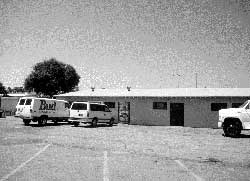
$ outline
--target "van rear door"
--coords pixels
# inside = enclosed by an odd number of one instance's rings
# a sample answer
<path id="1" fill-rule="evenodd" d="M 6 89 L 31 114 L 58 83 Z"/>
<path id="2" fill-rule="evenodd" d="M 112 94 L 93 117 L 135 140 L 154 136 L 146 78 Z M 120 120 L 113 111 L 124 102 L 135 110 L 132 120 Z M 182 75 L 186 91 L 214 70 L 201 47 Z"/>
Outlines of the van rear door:
<path id="1" fill-rule="evenodd" d="M 31 116 L 32 110 L 33 112 L 32 107 L 33 99 L 29 98 L 27 98 L 23 107 L 23 109 L 22 113 L 21 113 L 23 117 L 28 118 L 32 117 Z"/>
<path id="2" fill-rule="evenodd" d="M 70 117 L 71 119 L 74 118 L 78 119 L 83 118 L 87 118 L 87 103 L 73 103 L 70 110 Z"/>
<path id="3" fill-rule="evenodd" d="M 25 102 L 26 98 L 21 98 L 16 106 L 16 111 L 15 116 L 18 117 L 19 117 L 21 113 L 23 110 L 23 109 Z"/>

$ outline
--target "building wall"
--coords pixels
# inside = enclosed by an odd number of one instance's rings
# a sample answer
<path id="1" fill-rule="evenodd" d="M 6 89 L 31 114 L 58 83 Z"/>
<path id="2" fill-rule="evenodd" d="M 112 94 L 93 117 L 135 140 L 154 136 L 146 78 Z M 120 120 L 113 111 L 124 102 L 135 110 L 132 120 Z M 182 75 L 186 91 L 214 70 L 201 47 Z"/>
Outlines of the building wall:
<path id="1" fill-rule="evenodd" d="M 163 102 L 168 100 L 165 98 L 160 98 L 162 99 L 156 98 L 135 98 L 129 101 L 131 106 L 130 110 L 131 124 L 148 125 L 154 125 L 169 126 L 170 124 L 170 122 L 169 109 L 165 110 L 155 109 L 153 109 L 153 102 Z"/>
<path id="2" fill-rule="evenodd" d="M 185 105 L 184 120 L 184 126 L 193 127 L 202 127 L 217 128 L 218 120 L 218 111 L 211 111 L 211 103 L 227 103 L 227 108 L 231 108 L 232 107 L 232 103 L 243 103 L 248 99 L 244 98 L 233 98 L 227 97 L 229 98 L 189 98 L 185 100 L 184 101 Z"/>
<path id="3" fill-rule="evenodd" d="M 15 109 L 19 99 L 19 97 L 1 97 L 1 108 L 4 112 L 5 117 L 6 116 L 10 116 L 15 114 Z"/>
<path id="4" fill-rule="evenodd" d="M 94 101 L 113 102 L 117 103 L 115 109 L 111 109 L 117 122 L 118 118 L 118 102 L 130 102 L 130 124 L 147 125 L 170 126 L 170 103 L 184 103 L 184 126 L 189 127 L 213 128 L 217 128 L 218 116 L 218 111 L 211 111 L 211 103 L 227 103 L 228 108 L 232 107 L 232 103 L 241 103 L 245 102 L 248 98 L 241 98 L 243 97 L 233 98 L 229 97 L 223 98 L 203 98 L 184 98 L 186 97 L 178 98 L 155 98 L 143 97 L 131 98 L 109 97 L 60 97 L 60 99 L 66 100 L 70 102 L 77 101 Z M 153 102 L 167 102 L 167 110 L 153 109 Z"/>
<path id="5" fill-rule="evenodd" d="M 154 125 L 161 125 L 170 126 L 170 103 L 184 103 L 184 126 L 189 127 L 212 128 L 217 128 L 218 120 L 218 111 L 211 111 L 211 103 L 227 103 L 227 108 L 231 108 L 233 103 L 244 103 L 248 98 L 233 98 L 227 97 L 229 98 L 142 98 L 138 98 L 133 100 L 131 106 L 131 124 Z M 153 109 L 153 102 L 159 102 L 167 102 L 167 110 L 159 110 Z"/>

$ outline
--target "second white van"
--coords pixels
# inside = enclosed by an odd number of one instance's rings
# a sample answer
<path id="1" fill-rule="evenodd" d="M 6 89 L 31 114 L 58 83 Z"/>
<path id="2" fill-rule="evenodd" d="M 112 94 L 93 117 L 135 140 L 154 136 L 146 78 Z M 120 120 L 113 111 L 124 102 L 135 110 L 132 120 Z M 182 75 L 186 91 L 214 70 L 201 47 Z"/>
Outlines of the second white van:
<path id="1" fill-rule="evenodd" d="M 77 126 L 81 123 L 92 123 L 90 124 L 94 127 L 96 127 L 98 123 L 106 123 L 112 126 L 115 120 L 112 113 L 108 107 L 108 106 L 102 103 L 90 102 L 73 102 L 70 109 L 70 117 L 69 121 L 70 121 L 76 126 Z"/>

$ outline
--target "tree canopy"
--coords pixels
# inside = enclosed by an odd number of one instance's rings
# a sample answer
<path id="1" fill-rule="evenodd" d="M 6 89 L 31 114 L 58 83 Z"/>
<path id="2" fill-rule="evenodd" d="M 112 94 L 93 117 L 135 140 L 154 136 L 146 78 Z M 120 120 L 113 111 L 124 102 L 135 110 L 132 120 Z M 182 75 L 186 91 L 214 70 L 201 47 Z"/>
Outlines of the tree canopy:
<path id="1" fill-rule="evenodd" d="M 43 61 L 43 62 L 38 63 L 33 67 L 33 71 L 28 76 L 25 80 L 24 86 L 26 91 L 34 91 L 39 95 L 43 94 L 45 96 L 49 96 L 51 97 L 56 94 L 69 92 L 75 89 L 79 82 L 80 78 L 76 71 L 71 65 L 60 62 L 53 58 L 52 59 Z"/>

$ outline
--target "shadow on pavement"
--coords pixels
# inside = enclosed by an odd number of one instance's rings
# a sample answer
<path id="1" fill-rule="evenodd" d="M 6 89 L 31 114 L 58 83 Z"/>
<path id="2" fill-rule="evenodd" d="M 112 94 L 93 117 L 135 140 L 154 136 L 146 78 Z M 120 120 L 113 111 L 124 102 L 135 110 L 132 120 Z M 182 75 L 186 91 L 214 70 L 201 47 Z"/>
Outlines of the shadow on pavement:
<path id="1" fill-rule="evenodd" d="M 86 125 L 82 124 L 84 125 L 79 124 L 81 125 L 77 126 L 72 125 L 72 127 L 76 127 L 87 128 L 94 128 L 107 127 L 114 127 L 118 125 L 116 124 L 114 124 L 111 126 L 107 124 L 99 124 L 95 127 L 94 127 L 90 124 L 84 124 Z"/>
<path id="2" fill-rule="evenodd" d="M 250 138 L 250 135 L 242 134 L 241 134 L 236 138 Z"/>
<path id="3" fill-rule="evenodd" d="M 38 123 L 30 124 L 27 126 L 36 127 L 53 127 L 67 125 L 72 125 L 70 123 L 64 122 L 60 123 L 59 121 L 59 123 L 55 123 L 51 122 L 50 124 L 50 122 L 45 125 L 43 126 L 38 125 Z"/>
<path id="4" fill-rule="evenodd" d="M 240 136 L 232 137 L 233 138 L 250 138 L 250 135 L 242 134 L 238 135 Z M 225 134 L 221 134 L 225 137 L 226 137 Z"/>

